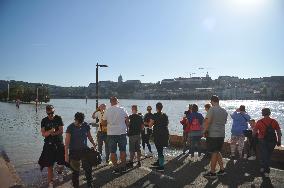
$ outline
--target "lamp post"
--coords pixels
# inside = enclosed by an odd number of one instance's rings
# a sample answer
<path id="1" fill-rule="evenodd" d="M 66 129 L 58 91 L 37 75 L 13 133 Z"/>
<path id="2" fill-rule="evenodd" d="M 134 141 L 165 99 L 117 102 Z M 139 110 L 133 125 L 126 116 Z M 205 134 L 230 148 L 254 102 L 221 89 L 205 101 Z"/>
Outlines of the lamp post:
<path id="1" fill-rule="evenodd" d="M 7 103 L 9 101 L 10 97 L 10 81 L 8 81 L 8 86 L 7 90 L 8 88 L 7 99 Z"/>
<path id="2" fill-rule="evenodd" d="M 98 75 L 98 71 L 99 67 L 108 67 L 108 65 L 101 65 L 97 63 L 96 66 L 96 110 L 98 108 L 98 104 L 99 94 L 98 90 L 99 86 L 98 79 L 99 78 Z"/>
<path id="3" fill-rule="evenodd" d="M 36 112 L 37 114 L 38 102 L 38 87 L 37 85 L 36 92 Z"/>

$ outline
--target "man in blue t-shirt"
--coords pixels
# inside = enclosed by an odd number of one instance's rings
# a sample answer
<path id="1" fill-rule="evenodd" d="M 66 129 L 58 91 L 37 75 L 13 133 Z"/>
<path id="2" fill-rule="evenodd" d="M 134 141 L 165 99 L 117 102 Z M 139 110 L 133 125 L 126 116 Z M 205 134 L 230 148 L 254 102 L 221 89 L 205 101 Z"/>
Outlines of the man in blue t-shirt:
<path id="1" fill-rule="evenodd" d="M 92 182 L 93 181 L 92 174 L 92 166 L 90 162 L 87 158 L 86 155 L 87 150 L 88 152 L 87 139 L 92 143 L 92 144 L 95 149 L 96 145 L 91 135 L 90 131 L 90 127 L 84 120 L 85 117 L 83 113 L 77 112 L 75 115 L 75 122 L 71 124 L 67 127 L 66 133 L 65 144 L 65 159 L 66 163 L 69 163 L 73 172 L 72 177 L 72 182 L 74 187 L 79 187 L 79 177 L 80 165 L 80 161 L 82 161 L 82 165 L 83 169 L 84 169 L 88 187 L 93 187 Z"/>

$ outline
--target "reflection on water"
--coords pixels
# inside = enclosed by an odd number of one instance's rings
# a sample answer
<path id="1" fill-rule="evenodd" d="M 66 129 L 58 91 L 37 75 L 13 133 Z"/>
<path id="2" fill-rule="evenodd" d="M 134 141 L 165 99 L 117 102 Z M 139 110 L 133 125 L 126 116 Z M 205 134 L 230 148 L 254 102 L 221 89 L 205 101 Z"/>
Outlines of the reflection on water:
<path id="1" fill-rule="evenodd" d="M 40 133 L 40 123 L 42 118 L 45 117 L 45 106 L 43 105 L 39 107 L 38 113 L 35 112 L 35 105 L 21 105 L 18 110 L 14 104 L 0 103 L 0 148 L 4 148 L 13 164 L 14 164 L 21 178 L 29 185 L 38 184 L 46 172 L 40 173 L 37 162 L 41 152 L 43 144 L 43 138 Z M 242 104 L 245 105 L 248 112 L 252 118 L 257 119 L 261 118 L 261 110 L 263 107 L 267 107 L 271 108 L 273 117 L 276 117 L 282 128 L 284 127 L 284 102 L 272 101 L 222 101 L 221 104 L 229 113 L 231 113 Z M 78 111 L 85 113 L 87 122 L 92 122 L 91 116 L 93 111 L 95 110 L 95 100 L 88 100 L 88 104 L 85 104 L 85 100 L 75 99 L 55 99 L 49 102 L 55 106 L 56 114 L 61 115 L 65 126 L 64 130 L 71 122 L 72 124 L 74 114 Z M 182 134 L 182 127 L 179 122 L 188 104 L 196 103 L 199 107 L 199 111 L 203 114 L 205 114 L 203 107 L 208 101 L 184 101 L 180 100 L 174 101 L 168 100 L 166 101 L 161 101 L 164 105 L 164 112 L 168 114 L 170 122 L 170 126 L 169 127 L 171 134 Z M 144 113 L 147 106 L 152 104 L 153 108 L 158 101 L 150 100 L 120 100 L 120 104 L 126 108 L 129 114 L 131 111 L 131 105 L 136 104 L 141 112 Z M 230 139 L 231 119 L 230 116 L 226 127 L 226 138 Z M 92 131 L 93 136 L 97 133 L 94 127 Z M 105 103 L 109 106 L 108 100 L 99 101 Z"/>

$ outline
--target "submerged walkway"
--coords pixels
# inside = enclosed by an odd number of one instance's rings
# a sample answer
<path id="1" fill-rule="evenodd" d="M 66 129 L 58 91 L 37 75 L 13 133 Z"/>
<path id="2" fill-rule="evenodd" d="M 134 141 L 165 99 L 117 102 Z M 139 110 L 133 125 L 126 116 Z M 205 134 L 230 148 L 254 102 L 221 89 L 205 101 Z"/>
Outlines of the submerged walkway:
<path id="1" fill-rule="evenodd" d="M 200 161 L 194 162 L 189 160 L 188 155 L 180 155 L 175 157 L 166 156 L 165 173 L 160 173 L 151 169 L 151 164 L 156 160 L 153 158 L 148 158 L 142 161 L 142 167 L 138 168 L 134 168 L 123 174 L 119 175 L 115 175 L 111 173 L 111 166 L 102 165 L 97 167 L 93 174 L 95 178 L 95 187 L 115 188 L 116 187 L 142 187 L 147 188 L 158 187 L 162 188 L 183 187 L 266 187 L 284 187 L 284 170 L 272 168 L 271 173 L 269 178 L 263 178 L 259 172 L 258 161 L 238 160 L 234 160 L 224 159 L 226 167 L 226 175 L 215 180 L 209 180 L 203 177 L 203 173 L 209 169 L 209 159 L 204 158 Z M 60 184 L 57 182 L 55 183 L 56 187 L 65 188 L 71 187 L 71 174 L 69 173 L 65 178 L 64 182 Z M 80 184 L 82 188 L 87 186 L 85 182 L 83 172 L 80 177 Z"/>

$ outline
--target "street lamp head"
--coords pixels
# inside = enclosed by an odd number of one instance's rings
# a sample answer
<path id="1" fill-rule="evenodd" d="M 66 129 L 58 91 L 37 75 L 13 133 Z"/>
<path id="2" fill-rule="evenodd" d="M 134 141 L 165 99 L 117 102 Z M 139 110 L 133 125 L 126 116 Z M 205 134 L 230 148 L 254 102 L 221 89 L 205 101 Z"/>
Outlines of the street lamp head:
<path id="1" fill-rule="evenodd" d="M 108 65 L 97 65 L 100 67 L 108 67 Z"/>

